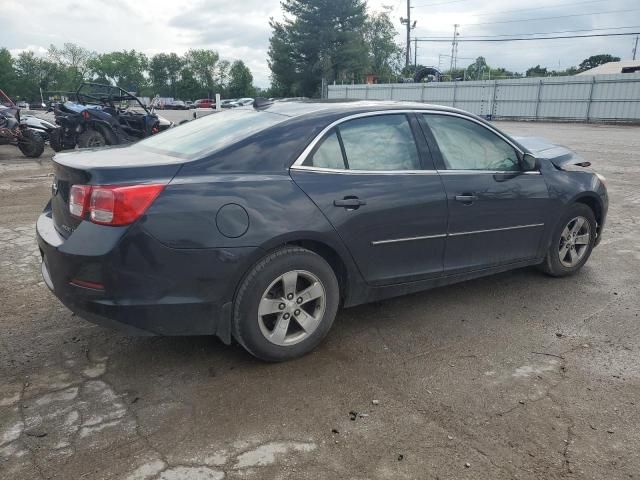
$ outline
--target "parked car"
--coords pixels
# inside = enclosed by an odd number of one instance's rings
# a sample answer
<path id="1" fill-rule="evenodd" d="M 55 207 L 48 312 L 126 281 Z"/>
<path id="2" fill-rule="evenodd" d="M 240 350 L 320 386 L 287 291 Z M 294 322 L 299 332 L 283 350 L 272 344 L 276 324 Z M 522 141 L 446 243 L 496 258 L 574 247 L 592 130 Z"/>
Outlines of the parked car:
<path id="1" fill-rule="evenodd" d="M 75 93 L 75 102 L 66 102 L 57 106 L 54 111 L 56 124 L 60 127 L 49 135 L 50 146 L 56 151 L 78 147 L 83 148 L 94 148 L 109 145 L 120 145 L 136 141 L 172 127 L 173 123 L 157 115 L 153 110 L 148 108 L 137 98 L 119 87 L 88 82 L 83 82 Z"/>
<path id="2" fill-rule="evenodd" d="M 339 306 L 347 307 L 535 264 L 556 278 L 580 271 L 602 236 L 608 205 L 605 178 L 589 169 L 586 161 L 568 149 L 536 139 L 513 138 L 477 116 L 447 107 L 398 102 L 310 103 L 257 101 L 254 108 L 241 108 L 209 116 L 123 148 L 55 155 L 52 198 L 36 224 L 45 283 L 66 306 L 88 320 L 145 334 L 176 335 L 215 334 L 228 343 L 234 338 L 253 355 L 271 362 L 297 357 L 315 348 L 329 331 Z"/>
<path id="3" fill-rule="evenodd" d="M 29 110 L 30 108 L 30 104 L 25 101 L 18 101 L 16 104 L 17 107 L 22 110 Z"/>
<path id="4" fill-rule="evenodd" d="M 253 98 L 242 98 L 235 101 L 235 103 L 239 106 L 245 106 L 253 104 L 254 100 Z"/>
<path id="5" fill-rule="evenodd" d="M 209 99 L 199 99 L 195 101 L 195 108 L 214 108 L 216 107 L 215 100 Z"/>
<path id="6" fill-rule="evenodd" d="M 188 110 L 189 108 L 184 101 L 178 100 L 174 100 L 166 106 L 167 109 L 178 110 Z"/>
<path id="7" fill-rule="evenodd" d="M 185 103 L 188 108 L 188 109 L 192 109 L 196 108 L 194 102 L 190 101 L 185 101 Z"/>
<path id="8" fill-rule="evenodd" d="M 221 108 L 224 109 L 233 108 L 237 106 L 238 106 L 235 99 L 224 99 L 226 100 L 221 100 Z"/>

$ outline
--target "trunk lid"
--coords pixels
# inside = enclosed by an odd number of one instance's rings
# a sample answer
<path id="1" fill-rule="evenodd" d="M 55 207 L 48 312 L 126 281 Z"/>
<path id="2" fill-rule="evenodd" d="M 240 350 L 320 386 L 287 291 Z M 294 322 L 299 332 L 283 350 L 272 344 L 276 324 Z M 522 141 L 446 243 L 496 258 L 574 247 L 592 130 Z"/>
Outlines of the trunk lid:
<path id="1" fill-rule="evenodd" d="M 103 148 L 94 150 L 90 149 L 55 155 L 53 159 L 54 178 L 51 189 L 51 206 L 53 222 L 57 230 L 64 238 L 68 238 L 83 220 L 73 216 L 69 210 L 69 199 L 71 187 L 75 185 L 131 185 L 155 182 L 169 182 L 175 175 L 185 160 L 154 153 L 128 147 Z"/>

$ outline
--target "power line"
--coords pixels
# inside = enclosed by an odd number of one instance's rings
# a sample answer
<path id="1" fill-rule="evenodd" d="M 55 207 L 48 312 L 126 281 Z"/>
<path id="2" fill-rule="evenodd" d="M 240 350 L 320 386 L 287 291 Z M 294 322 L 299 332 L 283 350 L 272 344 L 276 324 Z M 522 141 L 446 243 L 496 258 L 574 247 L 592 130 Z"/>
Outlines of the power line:
<path id="1" fill-rule="evenodd" d="M 622 36 L 640 35 L 640 32 L 629 32 L 625 33 L 611 33 L 601 34 L 581 35 L 565 36 L 543 37 L 513 38 L 507 38 L 471 39 L 460 39 L 456 42 L 500 42 L 523 41 L 546 40 L 565 39 L 586 38 L 599 37 Z M 422 42 L 451 42 L 451 39 L 445 39 L 439 38 L 433 39 L 416 37 L 417 41 Z"/>
<path id="2" fill-rule="evenodd" d="M 588 29 L 568 30 L 560 31 L 544 32 L 522 33 L 516 33 L 493 35 L 469 35 L 469 37 L 476 38 L 494 38 L 505 37 L 520 36 L 543 35 L 560 34 L 569 33 L 592 32 L 607 30 L 617 30 L 633 28 L 640 28 L 640 25 L 636 25 L 634 26 L 603 27 L 602 28 Z M 436 39 L 447 39 L 451 37 L 445 36 L 438 37 L 434 36 L 430 36 L 429 38 Z"/>
<path id="3" fill-rule="evenodd" d="M 414 8 L 417 8 L 431 6 L 445 5 L 464 2 L 470 0 L 452 0 L 450 1 L 449 1 L 433 3 L 419 5 L 415 5 Z"/>
<path id="4" fill-rule="evenodd" d="M 548 9 L 558 8 L 562 8 L 572 6 L 595 3 L 600 3 L 604 1 L 610 1 L 608 0 L 586 0 L 588 1 L 583 1 L 563 4 L 534 7 L 522 9 L 518 9 L 501 11 L 477 14 L 473 14 L 473 16 L 481 17 L 482 16 L 491 16 L 500 15 L 508 13 L 512 13 L 528 11 Z"/>
<path id="5" fill-rule="evenodd" d="M 530 21 L 535 21 L 557 19 L 574 17 L 589 16 L 619 13 L 631 12 L 640 10 L 640 9 L 636 8 L 635 9 L 615 10 L 611 11 L 590 13 L 576 14 L 564 15 L 560 16 L 544 17 L 522 19 L 512 20 L 506 20 L 500 21 L 488 22 L 469 24 L 463 24 L 469 26 L 488 25 L 510 23 L 514 23 Z"/>

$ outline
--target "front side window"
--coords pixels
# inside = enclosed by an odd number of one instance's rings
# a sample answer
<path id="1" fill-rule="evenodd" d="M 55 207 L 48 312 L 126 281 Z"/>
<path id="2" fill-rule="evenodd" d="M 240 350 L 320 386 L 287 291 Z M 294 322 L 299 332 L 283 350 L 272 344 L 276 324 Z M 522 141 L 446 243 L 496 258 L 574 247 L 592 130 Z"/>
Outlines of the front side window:
<path id="1" fill-rule="evenodd" d="M 520 167 L 515 149 L 500 137 L 488 129 L 472 121 L 458 117 L 443 115 L 425 114 L 424 117 L 437 143 L 447 170 L 478 170 L 501 171 L 519 171 Z"/>
<path id="2" fill-rule="evenodd" d="M 390 114 L 386 115 L 378 115 L 351 120 L 340 124 L 326 137 L 312 155 L 305 160 L 304 165 L 325 168 L 376 171 L 392 171 L 417 170 L 421 169 L 417 148 L 408 119 L 405 114 Z M 340 142 L 344 150 L 343 156 Z"/>

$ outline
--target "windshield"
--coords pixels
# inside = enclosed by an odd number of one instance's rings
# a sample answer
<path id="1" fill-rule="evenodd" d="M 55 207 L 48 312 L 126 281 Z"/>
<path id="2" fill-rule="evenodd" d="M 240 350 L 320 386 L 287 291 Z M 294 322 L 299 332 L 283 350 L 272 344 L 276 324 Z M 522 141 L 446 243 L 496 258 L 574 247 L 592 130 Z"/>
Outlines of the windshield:
<path id="1" fill-rule="evenodd" d="M 183 124 L 147 138 L 135 144 L 135 147 L 142 148 L 168 155 L 189 159 L 194 159 L 229 146 L 242 139 L 286 120 L 288 117 L 262 111 L 244 110 L 242 111 L 228 111 L 215 113 L 194 121 Z"/>

